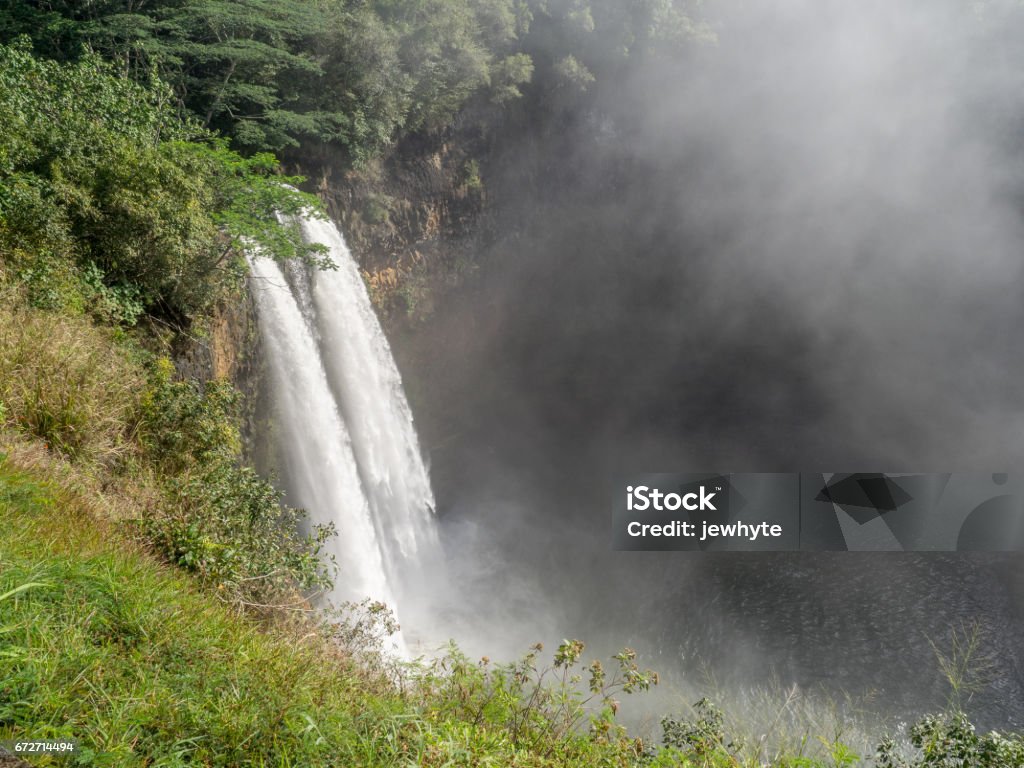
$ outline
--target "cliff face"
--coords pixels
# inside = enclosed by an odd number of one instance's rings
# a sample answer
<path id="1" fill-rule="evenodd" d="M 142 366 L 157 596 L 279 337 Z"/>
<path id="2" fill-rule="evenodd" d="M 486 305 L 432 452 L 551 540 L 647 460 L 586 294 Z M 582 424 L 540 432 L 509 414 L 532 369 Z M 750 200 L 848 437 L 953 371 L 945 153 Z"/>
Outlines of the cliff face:
<path id="1" fill-rule="evenodd" d="M 200 381 L 227 379 L 237 384 L 246 378 L 255 362 L 257 330 L 254 305 L 247 291 L 240 296 L 217 305 L 201 327 L 181 342 L 179 348 L 175 350 L 175 364 L 179 377 Z"/>
<path id="2" fill-rule="evenodd" d="M 332 217 L 339 224 L 362 269 L 369 292 L 385 324 L 392 328 L 418 324 L 432 314 L 437 298 L 472 272 L 491 232 L 488 197 L 477 159 L 483 138 L 477 135 L 456 134 L 445 137 L 412 137 L 403 141 L 388 155 L 356 170 L 340 171 L 325 162 L 316 170 L 299 168 L 312 182 Z"/>
<path id="3" fill-rule="evenodd" d="M 247 290 L 237 296 L 222 302 L 186 336 L 181 336 L 172 352 L 176 373 L 181 378 L 202 383 L 214 380 L 228 380 L 243 394 L 240 406 L 240 425 L 247 456 L 252 456 L 250 439 L 254 433 L 259 403 L 262 359 L 258 326 L 253 298 Z"/>

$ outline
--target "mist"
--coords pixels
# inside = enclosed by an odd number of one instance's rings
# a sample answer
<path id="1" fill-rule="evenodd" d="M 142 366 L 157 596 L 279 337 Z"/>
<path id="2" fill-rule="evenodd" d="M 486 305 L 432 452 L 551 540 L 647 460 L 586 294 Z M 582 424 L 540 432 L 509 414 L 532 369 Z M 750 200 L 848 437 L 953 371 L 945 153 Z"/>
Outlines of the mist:
<path id="1" fill-rule="evenodd" d="M 578 635 L 600 653 L 631 644 L 677 688 L 697 686 L 706 668 L 737 689 L 771 679 L 840 694 L 877 695 L 877 712 L 911 715 L 941 706 L 945 690 L 932 651 L 962 622 L 978 622 L 998 670 L 969 705 L 980 723 L 997 728 L 1024 723 L 1023 570 L 1018 558 L 996 555 L 615 553 L 610 550 L 609 495 L 616 478 L 633 472 L 770 471 L 1002 472 L 1024 460 L 1024 390 L 1021 386 L 1022 109 L 1020 56 L 1011 44 L 1023 13 L 1012 3 L 767 1 L 706 3 L 699 9 L 709 39 L 623 64 L 611 82 L 537 118 L 511 120 L 483 174 L 499 217 L 478 277 L 451 295 L 428 324 L 397 339 L 397 353 L 432 470 L 453 590 L 428 589 L 417 597 L 423 613 L 472 651 L 515 654 L 536 640 Z"/>

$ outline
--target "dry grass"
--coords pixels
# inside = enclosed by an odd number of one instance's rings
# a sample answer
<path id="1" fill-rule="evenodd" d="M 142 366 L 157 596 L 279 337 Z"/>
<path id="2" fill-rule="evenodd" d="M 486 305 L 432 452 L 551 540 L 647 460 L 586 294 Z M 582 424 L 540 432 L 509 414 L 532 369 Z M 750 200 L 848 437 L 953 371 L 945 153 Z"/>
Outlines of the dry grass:
<path id="1" fill-rule="evenodd" d="M 58 487 L 69 497 L 83 500 L 95 521 L 114 522 L 139 519 L 144 509 L 154 509 L 163 502 L 159 486 L 149 473 L 137 471 L 131 476 L 113 474 L 99 468 L 72 462 L 47 448 L 40 439 L 12 430 L 0 430 L 0 455 L 5 456 L 11 465 L 37 476 L 47 478 L 49 482 Z"/>
<path id="2" fill-rule="evenodd" d="M 2 289 L 0 293 L 0 424 L 40 438 L 53 450 L 77 460 L 110 464 L 123 459 L 132 451 L 131 435 L 136 426 L 139 398 L 146 384 L 143 368 L 116 339 L 116 332 L 94 326 L 87 318 L 53 314 L 27 307 L 13 289 Z"/>

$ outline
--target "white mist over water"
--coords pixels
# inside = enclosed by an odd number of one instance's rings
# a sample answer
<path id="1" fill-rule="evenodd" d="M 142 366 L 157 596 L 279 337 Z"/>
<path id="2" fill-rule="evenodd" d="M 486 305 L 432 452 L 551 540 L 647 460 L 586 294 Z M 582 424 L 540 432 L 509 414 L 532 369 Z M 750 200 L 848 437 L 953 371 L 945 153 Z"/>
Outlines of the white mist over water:
<path id="1" fill-rule="evenodd" d="M 272 436 L 288 504 L 306 509 L 311 524 L 333 523 L 339 534 L 329 539 L 325 548 L 338 562 L 332 601 L 371 599 L 384 601 L 397 612 L 401 586 L 420 556 L 432 551 L 437 542 L 433 512 L 434 499 L 398 371 L 355 262 L 338 228 L 330 221 L 304 219 L 299 222 L 305 240 L 326 245 L 336 270 L 319 270 L 293 261 L 283 269 L 273 260 L 260 255 L 251 256 L 252 280 L 268 374 L 273 421 Z"/>

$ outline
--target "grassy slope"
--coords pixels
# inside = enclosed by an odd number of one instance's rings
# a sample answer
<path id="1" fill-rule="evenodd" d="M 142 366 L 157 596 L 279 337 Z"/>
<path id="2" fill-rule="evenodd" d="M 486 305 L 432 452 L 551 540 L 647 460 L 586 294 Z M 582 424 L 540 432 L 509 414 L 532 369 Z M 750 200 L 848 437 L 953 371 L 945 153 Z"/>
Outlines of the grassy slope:
<path id="1" fill-rule="evenodd" d="M 316 647 L 269 636 L 196 591 L 189 578 L 162 567 L 145 556 L 117 546 L 78 501 L 5 465 L 0 471 L 0 525 L 6 534 L 0 544 L 0 593 L 27 583 L 41 584 L 5 601 L 0 610 L 4 649 L 0 677 L 0 716 L 6 736 L 74 737 L 106 754 L 94 762 L 99 765 L 144 764 L 136 755 L 146 755 L 148 764 L 177 765 L 186 757 L 216 764 L 292 765 L 329 752 L 326 744 L 317 747 L 316 723 L 334 740 L 344 737 L 346 750 L 361 750 L 357 720 L 360 710 L 386 708 L 387 702 L 363 700 L 350 676 L 326 676 Z"/>
<path id="2" fill-rule="evenodd" d="M 318 637 L 301 638 L 284 629 L 270 631 L 235 613 L 198 589 L 194 579 L 165 566 L 120 540 L 92 514 L 86 502 L 54 482 L 16 469 L 7 457 L 0 464 L 0 594 L 27 584 L 37 584 L 0 603 L 0 737 L 77 738 L 85 748 L 79 764 L 119 766 L 149 765 L 300 766 L 333 765 L 609 765 L 584 739 L 567 739 L 557 755 L 542 756 L 515 748 L 503 732 L 431 715 L 430 709 L 371 678 Z M 56 758 L 40 758 L 38 765 L 57 764 Z"/>

